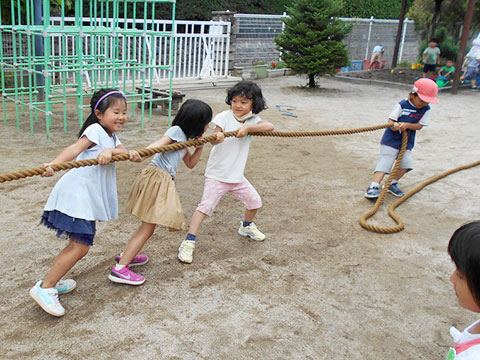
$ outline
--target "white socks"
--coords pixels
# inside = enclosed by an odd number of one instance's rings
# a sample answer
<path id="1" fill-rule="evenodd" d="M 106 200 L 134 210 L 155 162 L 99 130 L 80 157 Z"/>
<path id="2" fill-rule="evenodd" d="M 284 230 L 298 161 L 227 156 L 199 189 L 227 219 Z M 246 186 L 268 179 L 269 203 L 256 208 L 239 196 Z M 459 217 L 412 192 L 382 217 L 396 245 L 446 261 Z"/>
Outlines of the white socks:
<path id="1" fill-rule="evenodd" d="M 371 182 L 370 187 L 373 187 L 380 188 L 380 184 L 376 182 Z M 398 180 L 392 180 L 391 185 L 397 184 L 398 182 Z"/>
<path id="2" fill-rule="evenodd" d="M 116 264 L 115 267 L 116 270 L 120 270 L 124 268 L 125 266 L 126 268 L 126 265 Z"/>

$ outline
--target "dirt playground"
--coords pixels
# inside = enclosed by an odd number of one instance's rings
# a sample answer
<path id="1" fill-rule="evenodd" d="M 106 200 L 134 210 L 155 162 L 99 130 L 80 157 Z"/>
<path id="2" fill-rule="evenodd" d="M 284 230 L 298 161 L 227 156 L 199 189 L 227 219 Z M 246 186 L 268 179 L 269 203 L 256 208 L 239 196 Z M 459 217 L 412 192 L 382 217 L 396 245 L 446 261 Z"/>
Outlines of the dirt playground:
<path id="1" fill-rule="evenodd" d="M 357 78 L 367 80 L 383 81 L 395 83 L 408 84 L 412 84 L 417 79 L 423 77 L 423 70 L 415 70 L 408 68 L 397 68 L 395 69 L 382 69 L 371 71 L 365 71 L 343 72 L 338 74 L 342 76 Z"/>
<path id="2" fill-rule="evenodd" d="M 463 171 L 431 185 L 400 206 L 397 212 L 407 225 L 404 231 L 386 236 L 366 231 L 359 226 L 360 217 L 374 205 L 362 195 L 370 182 L 377 156 L 382 131 L 352 135 L 309 138 L 282 138 L 254 137 L 245 174 L 262 196 L 264 204 L 255 221 L 267 237 L 263 243 L 253 242 L 236 234 L 243 212 L 242 204 L 229 195 L 223 198 L 212 217 L 201 228 L 192 265 L 180 263 L 175 255 L 185 232 L 171 232 L 159 227 L 144 249 L 151 261 L 137 270 L 148 279 L 141 287 L 112 284 L 107 278 L 114 259 L 140 222 L 123 210 L 135 176 L 147 163 L 124 162 L 117 163 L 120 218 L 98 225 L 96 241 L 89 254 L 67 275 L 78 282 L 77 290 L 60 298 L 67 314 L 59 319 L 46 314 L 27 294 L 36 281 L 44 276 L 66 242 L 38 223 L 45 203 L 60 174 L 50 178 L 34 177 L 0 184 L 0 262 L 1 270 L 0 323 L 0 359 L 315 359 L 444 359 L 452 342 L 448 329 L 453 325 L 462 329 L 479 317 L 459 307 L 449 277 L 454 267 L 445 249 L 453 230 L 467 221 L 480 218 L 478 181 L 480 168 Z M 303 76 L 259 80 L 269 107 L 260 117 L 273 123 L 278 131 L 302 131 L 355 128 L 385 123 L 394 104 L 406 96 L 408 89 L 360 85 L 324 78 L 319 89 L 306 90 Z M 445 92 L 439 93 L 440 104 L 433 104 L 432 125 L 419 131 L 413 153 L 415 170 L 407 174 L 400 185 L 407 192 L 428 178 L 455 167 L 480 160 L 478 110 L 479 94 L 465 89 L 455 95 Z M 28 135 L 28 117 L 22 119 L 19 132 L 15 127 L 14 104 L 7 104 L 8 124 L 0 123 L 0 174 L 31 168 L 53 159 L 64 147 L 74 142 L 78 126 L 74 107 L 69 112 L 68 133 L 63 133 L 61 117 L 54 121 L 50 144 L 45 141 L 43 121 L 36 122 L 34 136 Z M 201 161 L 194 170 L 179 166 L 177 184 L 188 223 L 202 194 L 205 165 L 211 146 L 206 144 Z M 119 136 L 127 148 L 142 149 L 167 129 L 167 118 L 155 112 L 154 121 L 141 130 L 139 116 L 130 119 Z M 186 91 L 186 98 L 197 98 L 210 103 L 216 113 L 226 109 L 224 88 Z M 372 222 L 379 225 L 394 225 L 387 215 L 387 207 L 394 200 L 390 194 Z"/>

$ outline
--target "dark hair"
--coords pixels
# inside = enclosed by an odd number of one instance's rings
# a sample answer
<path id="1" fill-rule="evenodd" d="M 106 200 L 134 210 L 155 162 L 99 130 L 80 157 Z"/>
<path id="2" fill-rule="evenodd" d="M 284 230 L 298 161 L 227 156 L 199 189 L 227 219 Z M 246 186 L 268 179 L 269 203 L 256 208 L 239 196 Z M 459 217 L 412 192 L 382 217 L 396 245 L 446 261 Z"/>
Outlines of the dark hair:
<path id="1" fill-rule="evenodd" d="M 252 113 L 257 114 L 263 110 L 267 108 L 266 101 L 262 94 L 260 87 L 256 83 L 248 81 L 241 81 L 228 90 L 227 91 L 227 96 L 225 101 L 229 106 L 234 96 L 242 96 L 249 99 L 253 99 Z"/>
<path id="2" fill-rule="evenodd" d="M 205 128 L 211 121 L 213 112 L 210 106 L 201 100 L 193 99 L 189 99 L 183 103 L 173 121 L 171 126 L 179 126 L 185 134 L 188 140 L 189 139 L 195 138 L 203 134 Z"/>
<path id="3" fill-rule="evenodd" d="M 480 306 L 480 221 L 473 221 L 462 226 L 455 231 L 450 240 L 448 246 L 448 252 L 457 269 L 466 279 L 468 286 L 477 305 Z"/>
<path id="4" fill-rule="evenodd" d="M 429 40 L 429 44 L 431 42 L 437 43 L 438 45 L 438 40 L 435 38 L 433 38 Z"/>
<path id="5" fill-rule="evenodd" d="M 120 99 L 124 101 L 126 105 L 126 100 L 122 94 L 118 93 L 114 93 L 106 97 L 98 104 L 97 103 L 103 96 L 109 92 L 116 91 L 118 90 L 108 88 L 104 88 L 95 92 L 92 96 L 90 103 L 91 113 L 85 121 L 83 125 L 78 134 L 79 139 L 87 127 L 95 123 L 99 122 L 94 110 L 96 105 L 96 110 L 99 110 L 100 113 L 104 113 L 110 106 Z"/>

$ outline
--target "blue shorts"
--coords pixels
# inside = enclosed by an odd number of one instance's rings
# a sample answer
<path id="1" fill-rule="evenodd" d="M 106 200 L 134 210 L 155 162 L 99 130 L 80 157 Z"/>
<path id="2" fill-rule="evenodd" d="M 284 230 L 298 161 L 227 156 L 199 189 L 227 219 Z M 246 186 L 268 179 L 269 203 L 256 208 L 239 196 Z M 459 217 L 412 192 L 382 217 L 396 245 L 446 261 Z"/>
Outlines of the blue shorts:
<path id="1" fill-rule="evenodd" d="M 380 153 L 375 170 L 375 172 L 380 172 L 384 173 L 389 174 L 396 160 L 399 153 L 399 150 L 389 146 L 385 145 L 381 145 Z M 411 150 L 406 150 L 401 163 L 399 169 L 407 169 L 408 171 L 413 170 L 412 163 L 412 159 Z"/>
<path id="2" fill-rule="evenodd" d="M 56 210 L 51 211 L 44 211 L 40 222 L 50 229 L 53 229 L 57 231 L 58 238 L 64 234 L 74 241 L 86 245 L 92 246 L 96 230 L 95 221 L 73 218 L 63 213 Z"/>

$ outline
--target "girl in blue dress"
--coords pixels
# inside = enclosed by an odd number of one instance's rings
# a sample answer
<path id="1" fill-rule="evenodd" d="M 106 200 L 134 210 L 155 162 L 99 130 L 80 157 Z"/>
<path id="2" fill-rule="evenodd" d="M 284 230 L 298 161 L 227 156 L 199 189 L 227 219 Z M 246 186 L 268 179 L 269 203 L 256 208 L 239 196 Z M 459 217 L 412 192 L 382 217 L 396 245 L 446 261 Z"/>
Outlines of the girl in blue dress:
<path id="1" fill-rule="evenodd" d="M 57 256 L 52 267 L 44 279 L 38 281 L 30 291 L 31 297 L 49 314 L 60 317 L 66 312 L 58 300 L 58 294 L 72 291 L 77 286 L 73 279 L 61 280 L 64 275 L 81 259 L 87 254 L 95 236 L 95 220 L 104 221 L 118 217 L 118 209 L 115 164 L 110 162 L 113 155 L 129 152 L 121 143 L 116 134 L 122 129 L 127 120 L 126 111 L 127 111 L 126 98 L 123 92 L 111 89 L 101 89 L 94 93 L 90 104 L 92 111 L 80 130 L 77 141 L 63 150 L 53 161 L 44 165 L 47 171 L 41 176 L 53 176 L 54 172 L 50 165 L 67 161 L 97 158 L 100 165 L 74 168 L 61 177 L 54 187 L 44 208 L 41 223 L 57 232 L 57 236 L 66 235 L 69 240 L 67 245 Z M 130 158 L 134 161 L 139 161 L 132 151 Z"/>

